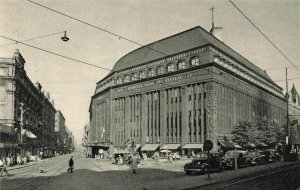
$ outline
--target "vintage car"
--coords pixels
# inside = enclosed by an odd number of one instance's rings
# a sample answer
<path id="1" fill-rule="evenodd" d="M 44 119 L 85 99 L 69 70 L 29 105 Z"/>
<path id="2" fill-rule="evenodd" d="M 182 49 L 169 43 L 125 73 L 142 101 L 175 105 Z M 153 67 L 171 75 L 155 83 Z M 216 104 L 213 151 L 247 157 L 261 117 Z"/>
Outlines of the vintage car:
<path id="1" fill-rule="evenodd" d="M 240 150 L 236 150 L 237 162 L 237 166 L 238 168 L 247 167 L 252 165 L 251 163 L 251 159 L 248 157 L 247 152 L 247 151 Z M 234 169 L 235 165 L 235 151 L 233 150 L 226 152 L 224 157 L 225 161 L 226 168 L 230 169 Z"/>
<path id="2" fill-rule="evenodd" d="M 193 174 L 205 174 L 209 171 L 215 171 L 220 172 L 224 170 L 225 168 L 225 160 L 218 154 L 220 153 L 213 153 L 208 156 L 199 156 L 199 157 L 194 159 L 190 162 L 186 163 L 184 166 L 184 170 L 188 175 Z"/>
<path id="3" fill-rule="evenodd" d="M 269 163 L 267 152 L 266 154 L 261 154 L 263 153 L 256 150 L 254 151 L 247 152 L 246 156 L 250 159 L 250 162 L 252 166 L 255 166 L 264 164 Z"/>

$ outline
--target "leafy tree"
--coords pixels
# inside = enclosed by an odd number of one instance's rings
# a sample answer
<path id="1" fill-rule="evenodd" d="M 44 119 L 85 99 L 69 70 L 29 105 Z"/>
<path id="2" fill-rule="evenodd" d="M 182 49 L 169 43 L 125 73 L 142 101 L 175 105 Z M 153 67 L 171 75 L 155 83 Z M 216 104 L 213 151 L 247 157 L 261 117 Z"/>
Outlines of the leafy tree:
<path id="1" fill-rule="evenodd" d="M 286 129 L 275 124 L 273 124 L 265 120 L 261 120 L 263 121 L 258 121 L 254 122 L 246 121 L 240 122 L 238 126 L 234 127 L 232 133 L 234 137 L 233 141 L 242 146 L 244 146 L 248 144 L 249 143 L 257 143 L 261 144 L 262 143 L 269 144 L 284 141 L 286 133 Z"/>

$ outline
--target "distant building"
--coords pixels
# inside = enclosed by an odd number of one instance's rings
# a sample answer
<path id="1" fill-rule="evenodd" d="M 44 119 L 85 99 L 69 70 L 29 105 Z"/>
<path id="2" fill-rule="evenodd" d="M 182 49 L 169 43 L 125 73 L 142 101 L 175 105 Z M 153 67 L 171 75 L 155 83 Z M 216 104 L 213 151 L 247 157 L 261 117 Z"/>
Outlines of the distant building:
<path id="1" fill-rule="evenodd" d="M 57 110 L 55 116 L 55 125 L 56 143 L 56 151 L 60 153 L 63 153 L 64 149 L 64 141 L 66 137 L 66 134 L 65 119 L 63 115 L 60 110 Z"/>
<path id="2" fill-rule="evenodd" d="M 122 147 L 130 145 L 137 149 L 151 154 L 155 151 L 161 149 L 169 149 L 175 151 L 180 151 L 184 154 L 190 154 L 194 150 L 202 150 L 204 141 L 209 139 L 213 142 L 215 150 L 223 144 L 219 141 L 225 137 L 232 138 L 231 132 L 234 126 L 238 125 L 240 121 L 266 119 L 271 122 L 282 124 L 286 122 L 286 105 L 282 89 L 262 70 L 205 30 L 199 26 L 152 43 L 137 49 L 123 56 L 114 66 L 112 71 L 105 77 L 97 83 L 95 93 L 92 97 L 89 110 L 90 114 L 90 144 L 93 148 L 93 155 L 101 148 L 108 149 L 111 142 L 116 147 Z"/>
<path id="3" fill-rule="evenodd" d="M 27 155 L 32 154 L 36 155 L 41 153 L 45 156 L 51 156 L 55 147 L 54 118 L 56 110 L 50 100 L 50 94 L 45 95 L 41 85 L 37 82 L 35 86 L 27 75 L 25 69 L 25 60 L 17 49 L 12 58 L 0 58 L 0 156 L 9 156 L 7 155 L 15 156 L 18 154 Z"/>
<path id="4" fill-rule="evenodd" d="M 299 94 L 296 89 L 294 85 L 293 86 L 290 92 L 289 99 L 289 114 L 291 133 L 291 144 L 300 151 L 300 98 Z"/>
<path id="5" fill-rule="evenodd" d="M 88 124 L 84 126 L 84 130 L 82 140 L 82 145 L 85 151 L 87 157 L 90 157 L 92 154 L 92 148 L 90 144 L 89 145 L 90 133 L 90 125 Z"/>

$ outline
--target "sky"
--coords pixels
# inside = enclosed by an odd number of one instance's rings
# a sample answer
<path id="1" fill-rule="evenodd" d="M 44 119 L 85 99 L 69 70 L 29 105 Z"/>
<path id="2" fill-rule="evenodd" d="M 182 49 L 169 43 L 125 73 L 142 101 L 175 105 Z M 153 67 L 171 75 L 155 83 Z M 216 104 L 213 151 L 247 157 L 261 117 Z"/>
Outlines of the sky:
<path id="1" fill-rule="evenodd" d="M 214 14 L 215 26 L 223 27 L 222 36 L 223 42 L 262 69 L 285 91 L 285 67 L 288 67 L 289 89 L 294 85 L 300 93 L 300 41 L 299 0 L 232 0 L 273 42 L 297 67 L 288 62 L 237 10 L 228 0 L 113 0 L 32 0 L 36 2 L 74 17 L 144 45 L 197 26 L 201 27 L 209 31 L 211 27 L 211 15 L 210 8 L 214 7 Z M 115 63 L 124 55 L 140 47 L 140 46 L 58 14 L 36 5 L 26 0 L 0 0 L 0 35 L 19 40 L 23 40 L 65 31 L 70 39 L 67 43 L 60 39 L 63 33 L 33 40 L 25 43 L 108 69 L 112 69 Z M 26 61 L 25 66 L 26 73 L 33 82 L 39 81 L 46 92 L 50 92 L 51 99 L 55 101 L 55 108 L 63 113 L 68 129 L 72 131 L 78 144 L 81 143 L 84 125 L 89 122 L 89 105 L 96 86 L 96 82 L 100 80 L 107 75 L 109 71 L 82 64 L 19 44 L 15 44 L 6 39 L 0 38 L 0 57 L 12 57 L 14 50 L 18 48 Z"/>

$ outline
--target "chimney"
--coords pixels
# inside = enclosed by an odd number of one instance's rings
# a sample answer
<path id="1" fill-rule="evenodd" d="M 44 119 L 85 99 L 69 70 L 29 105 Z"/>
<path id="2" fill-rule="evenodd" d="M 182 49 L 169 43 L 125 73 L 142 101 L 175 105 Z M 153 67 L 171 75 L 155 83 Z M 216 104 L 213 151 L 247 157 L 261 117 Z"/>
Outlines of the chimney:
<path id="1" fill-rule="evenodd" d="M 213 6 L 210 10 L 212 11 L 212 27 L 210 31 L 211 35 L 215 36 L 217 38 L 221 41 L 222 41 L 222 29 L 224 28 L 220 27 L 215 27 L 214 24 L 214 16 L 213 14 L 214 8 Z"/>

